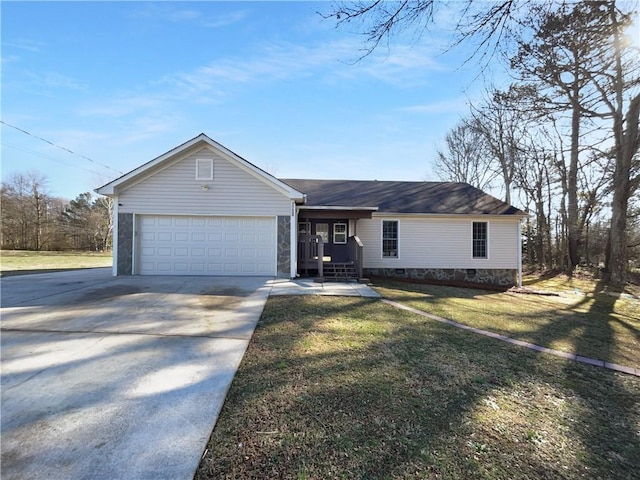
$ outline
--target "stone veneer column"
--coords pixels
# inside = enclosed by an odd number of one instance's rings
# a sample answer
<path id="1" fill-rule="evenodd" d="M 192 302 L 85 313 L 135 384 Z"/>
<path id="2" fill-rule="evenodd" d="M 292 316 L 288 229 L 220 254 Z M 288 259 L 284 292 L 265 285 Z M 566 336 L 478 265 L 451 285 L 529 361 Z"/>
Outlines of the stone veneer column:
<path id="1" fill-rule="evenodd" d="M 277 223 L 277 276 L 280 278 L 290 278 L 291 274 L 291 267 L 290 263 L 291 257 L 291 221 L 289 216 L 278 216 Z"/>
<path id="2" fill-rule="evenodd" d="M 118 247 L 117 252 L 117 275 L 132 275 L 133 235 L 133 214 L 129 213 L 118 213 L 118 222 L 117 243 Z"/>

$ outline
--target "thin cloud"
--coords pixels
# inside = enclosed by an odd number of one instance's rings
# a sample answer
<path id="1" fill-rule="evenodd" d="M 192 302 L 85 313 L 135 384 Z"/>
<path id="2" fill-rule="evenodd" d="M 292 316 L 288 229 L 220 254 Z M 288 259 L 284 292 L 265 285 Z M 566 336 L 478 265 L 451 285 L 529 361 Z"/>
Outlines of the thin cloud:
<path id="1" fill-rule="evenodd" d="M 243 20 L 248 16 L 247 10 L 238 10 L 219 15 L 205 15 L 199 10 L 191 8 L 182 8 L 164 4 L 148 4 L 142 8 L 129 13 L 128 16 L 135 19 L 143 19 L 158 22 L 168 22 L 172 23 L 189 22 L 207 28 L 218 28 L 230 25 Z"/>
<path id="2" fill-rule="evenodd" d="M 210 17 L 202 20 L 202 26 L 210 28 L 218 28 L 223 27 L 239 22 L 243 20 L 248 16 L 248 12 L 245 10 L 239 10 L 222 15 Z"/>
<path id="3" fill-rule="evenodd" d="M 36 41 L 28 39 L 14 39 L 7 41 L 3 41 L 3 48 L 14 48 L 26 51 L 33 52 L 40 52 L 45 45 L 43 42 Z"/>
<path id="4" fill-rule="evenodd" d="M 143 19 L 155 21 L 164 21 L 173 22 L 192 21 L 201 18 L 202 14 L 198 10 L 183 8 L 178 8 L 165 4 L 147 4 L 142 8 L 128 12 L 127 16 L 136 19 Z"/>
<path id="5" fill-rule="evenodd" d="M 426 104 L 410 106 L 398 109 L 403 112 L 422 114 L 445 113 L 462 113 L 468 110 L 467 98 L 462 97 L 455 98 Z"/>
<path id="6" fill-rule="evenodd" d="M 114 97 L 92 102 L 80 110 L 80 115 L 117 118 L 131 125 L 140 118 L 151 117 L 164 119 L 155 127 L 141 128 L 145 137 L 164 132 L 165 116 L 169 113 L 182 111 L 184 105 L 221 104 L 251 88 L 284 81 L 311 78 L 331 84 L 374 78 L 378 81 L 405 87 L 427 82 L 431 73 L 445 69 L 430 56 L 428 50 L 408 47 L 395 49 L 393 54 L 371 56 L 354 65 L 341 61 L 357 50 L 358 39 L 344 39 L 307 46 L 286 42 L 274 42 L 263 44 L 256 54 L 247 58 L 219 58 L 187 71 L 170 74 L 148 84 L 136 86 L 135 91 L 121 93 Z M 407 111 L 419 112 L 444 110 L 443 106 L 423 106 L 407 107 Z"/>
<path id="7" fill-rule="evenodd" d="M 193 95 L 208 95 L 219 96 L 241 84 L 263 83 L 312 76 L 320 77 L 332 82 L 350 80 L 363 75 L 396 85 L 414 86 L 425 82 L 429 72 L 444 71 L 445 67 L 433 59 L 427 51 L 409 47 L 396 49 L 392 55 L 371 56 L 352 66 L 341 60 L 351 55 L 357 46 L 357 42 L 345 40 L 307 46 L 302 46 L 284 42 L 267 44 L 263 46 L 259 55 L 248 59 L 219 59 L 191 71 L 165 76 L 160 82 L 174 86 L 183 93 L 188 92 Z"/>
<path id="8" fill-rule="evenodd" d="M 156 108 L 161 107 L 164 99 L 159 95 L 155 94 L 145 95 L 132 95 L 120 95 L 113 98 L 102 104 L 94 103 L 89 107 L 80 108 L 79 115 L 119 118 Z"/>

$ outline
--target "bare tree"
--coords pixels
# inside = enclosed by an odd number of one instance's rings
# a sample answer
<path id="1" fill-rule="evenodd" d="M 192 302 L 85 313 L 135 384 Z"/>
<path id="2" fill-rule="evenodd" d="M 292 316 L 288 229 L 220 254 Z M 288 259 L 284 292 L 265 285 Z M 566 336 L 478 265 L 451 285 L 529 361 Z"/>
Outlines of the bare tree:
<path id="1" fill-rule="evenodd" d="M 531 24 L 537 31 L 530 41 L 521 41 L 518 55 L 511 60 L 512 67 L 521 74 L 523 81 L 536 83 L 541 92 L 540 103 L 549 112 L 568 112 L 570 141 L 567 164 L 559 165 L 567 197 L 568 250 L 571 269 L 578 264 L 581 238 L 585 223 L 579 212 L 579 173 L 583 168 L 583 153 L 590 151 L 598 151 L 601 140 L 595 140 L 595 128 L 608 129 L 604 142 L 613 143 L 612 156 L 613 163 L 610 254 L 608 264 L 612 284 L 620 287 L 624 284 L 627 264 L 625 231 L 629 198 L 639 186 L 638 166 L 634 162 L 639 146 L 638 120 L 640 102 L 637 52 L 631 53 L 623 41 L 623 31 L 631 24 L 632 12 L 623 13 L 614 1 L 602 1 L 567 3 L 556 11 L 532 17 Z"/>
<path id="2" fill-rule="evenodd" d="M 482 101 L 476 105 L 471 105 L 471 113 L 473 120 L 473 125 L 484 139 L 490 158 L 490 163 L 495 173 L 501 180 L 503 185 L 505 202 L 511 203 L 511 195 L 515 176 L 520 160 L 522 149 L 520 142 L 526 128 L 526 116 L 515 106 L 514 99 L 517 94 L 510 91 L 504 92 L 492 87 L 488 89 Z"/>
<path id="3" fill-rule="evenodd" d="M 437 151 L 437 160 L 434 168 L 442 180 L 468 183 L 482 190 L 489 188 L 496 175 L 490 168 L 486 142 L 476 119 L 462 119 L 445 137 L 445 147 Z"/>
<path id="4" fill-rule="evenodd" d="M 382 43 L 389 43 L 393 37 L 407 31 L 412 31 L 420 35 L 434 27 L 437 13 L 445 8 L 450 9 L 449 17 L 459 19 L 453 27 L 451 47 L 467 42 L 473 42 L 472 56 L 481 57 L 485 66 L 495 52 L 504 47 L 507 39 L 516 36 L 522 27 L 520 20 L 528 10 L 529 2 L 514 0 L 504 0 L 488 2 L 479 2 L 472 0 L 466 0 L 458 2 L 448 2 L 441 0 L 404 0 L 393 2 L 377 0 L 373 1 L 340 2 L 334 3 L 329 13 L 319 12 L 323 18 L 335 20 L 337 26 L 356 25 L 364 38 L 362 58 L 370 54 Z M 551 0 L 539 0 L 540 7 L 550 10 L 556 6 L 558 2 Z"/>
<path id="5" fill-rule="evenodd" d="M 552 160 L 554 153 L 547 139 L 549 135 L 544 129 L 527 131 L 523 140 L 522 163 L 515 171 L 514 185 L 524 193 L 527 204 L 533 204 L 534 223 L 528 233 L 528 248 L 529 262 L 544 268 L 552 268 L 554 263 L 552 248 L 551 224 L 553 171 L 553 164 Z"/>
<path id="6" fill-rule="evenodd" d="M 2 204 L 2 245 L 11 248 L 20 249 L 39 250 L 46 248 L 51 226 L 52 218 L 50 214 L 50 209 L 53 199 L 50 195 L 46 185 L 47 181 L 46 177 L 35 171 L 31 171 L 24 174 L 15 174 L 10 176 L 7 182 L 2 184 L 1 192 Z"/>

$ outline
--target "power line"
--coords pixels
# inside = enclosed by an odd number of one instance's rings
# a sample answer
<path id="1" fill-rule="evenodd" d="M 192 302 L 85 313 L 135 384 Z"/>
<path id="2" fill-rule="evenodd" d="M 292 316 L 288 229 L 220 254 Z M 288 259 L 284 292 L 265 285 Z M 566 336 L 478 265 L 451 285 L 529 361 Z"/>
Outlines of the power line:
<path id="1" fill-rule="evenodd" d="M 0 123 L 16 130 L 31 137 L 35 138 L 50 145 L 86 160 L 103 167 L 123 175 L 124 173 L 109 166 L 100 162 L 94 160 L 86 156 L 77 153 L 68 148 L 58 145 L 50 141 L 39 136 L 33 134 L 23 129 L 16 126 L 10 124 L 0 119 Z"/>
<path id="2" fill-rule="evenodd" d="M 15 145 L 4 142 L 0 142 L 0 145 L 33 155 L 39 157 L 64 165 L 89 172 L 100 176 L 104 175 L 104 172 L 101 172 L 70 163 L 66 161 L 60 159 L 45 155 L 41 153 L 19 145 Z"/>

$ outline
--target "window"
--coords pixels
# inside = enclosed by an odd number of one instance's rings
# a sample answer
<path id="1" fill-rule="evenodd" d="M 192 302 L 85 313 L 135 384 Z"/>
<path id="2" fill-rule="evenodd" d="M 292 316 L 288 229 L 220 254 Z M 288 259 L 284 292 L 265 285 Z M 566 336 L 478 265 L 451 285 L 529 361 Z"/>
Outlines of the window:
<path id="1" fill-rule="evenodd" d="M 299 222 L 298 227 L 298 233 L 301 234 L 310 234 L 311 232 L 311 226 L 310 222 Z"/>
<path id="2" fill-rule="evenodd" d="M 347 224 L 343 223 L 335 223 L 333 227 L 333 240 L 335 244 L 347 244 Z"/>
<path id="3" fill-rule="evenodd" d="M 488 227 L 487 222 L 473 222 L 472 231 L 473 236 L 472 245 L 472 250 L 473 258 L 487 258 L 488 231 Z"/>
<path id="4" fill-rule="evenodd" d="M 398 221 L 382 221 L 382 258 L 398 258 Z"/>
<path id="5" fill-rule="evenodd" d="M 196 159 L 196 180 L 213 180 L 213 159 Z"/>
<path id="6" fill-rule="evenodd" d="M 316 235 L 322 236 L 321 237 L 324 244 L 328 244 L 329 242 L 329 225 L 326 223 L 319 223 L 317 224 L 316 225 Z"/>

